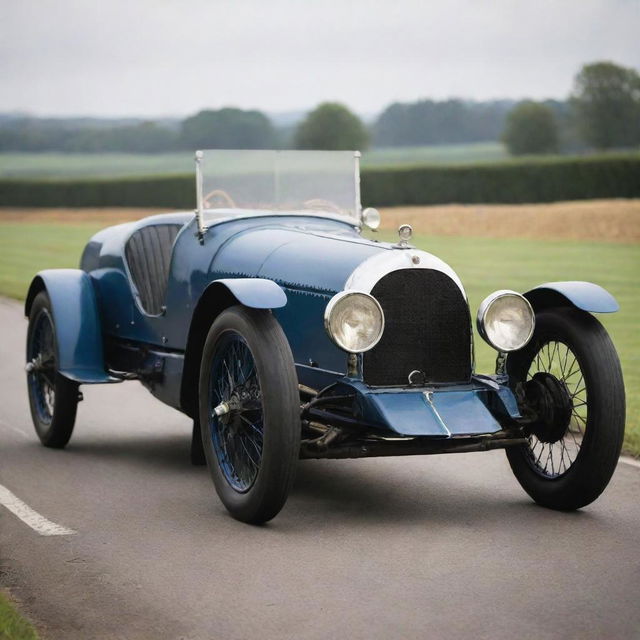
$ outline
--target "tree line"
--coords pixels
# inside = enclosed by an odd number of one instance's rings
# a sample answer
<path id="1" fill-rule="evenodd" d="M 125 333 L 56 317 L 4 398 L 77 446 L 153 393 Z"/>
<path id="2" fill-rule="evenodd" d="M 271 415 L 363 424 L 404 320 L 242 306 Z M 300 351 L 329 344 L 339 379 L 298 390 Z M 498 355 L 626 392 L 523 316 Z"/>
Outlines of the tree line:
<path id="1" fill-rule="evenodd" d="M 591 148 L 600 150 L 635 147 L 640 145 L 640 75 L 635 69 L 622 67 L 610 62 L 599 62 L 583 66 L 575 78 L 572 92 L 566 103 L 524 101 L 514 107 L 507 116 L 504 130 L 501 138 L 512 155 L 552 153 L 583 148 Z"/>
<path id="2" fill-rule="evenodd" d="M 368 126 L 344 105 L 332 102 L 322 103 L 293 127 L 277 127 L 263 112 L 228 107 L 216 110 L 204 110 L 183 120 L 145 121 L 136 120 L 104 121 L 97 119 L 46 119 L 10 116 L 0 116 L 0 151 L 124 152 L 153 153 L 204 148 L 264 149 L 273 148 L 332 149 L 430 145 L 502 140 L 513 155 L 640 146 L 640 76 L 636 70 L 607 62 L 597 62 L 583 67 L 575 78 L 572 92 L 567 100 L 527 101 L 518 102 L 507 100 L 479 102 L 455 99 L 436 101 L 427 99 L 409 103 L 395 103 L 389 106 Z"/>

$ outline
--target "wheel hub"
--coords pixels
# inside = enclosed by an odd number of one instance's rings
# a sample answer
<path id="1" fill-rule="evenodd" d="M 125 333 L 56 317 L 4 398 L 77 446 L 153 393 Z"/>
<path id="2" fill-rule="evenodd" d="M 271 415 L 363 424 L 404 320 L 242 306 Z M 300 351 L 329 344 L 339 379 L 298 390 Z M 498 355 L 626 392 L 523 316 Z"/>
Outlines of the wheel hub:
<path id="1" fill-rule="evenodd" d="M 571 397 L 565 384 L 553 375 L 547 372 L 537 372 L 530 381 L 525 382 L 525 395 L 527 403 L 536 415 L 536 419 L 531 428 L 532 433 L 543 443 L 554 443 L 560 440 L 565 434 L 570 422 L 573 407 Z"/>

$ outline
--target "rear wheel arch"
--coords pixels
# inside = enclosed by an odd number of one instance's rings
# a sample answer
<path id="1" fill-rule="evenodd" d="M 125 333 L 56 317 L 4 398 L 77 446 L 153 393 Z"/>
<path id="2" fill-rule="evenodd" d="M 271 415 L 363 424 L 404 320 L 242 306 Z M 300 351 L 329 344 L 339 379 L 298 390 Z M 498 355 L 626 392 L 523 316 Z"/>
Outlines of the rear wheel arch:
<path id="1" fill-rule="evenodd" d="M 40 275 L 36 275 L 33 279 L 30 285 L 25 301 L 25 308 L 24 313 L 26 317 L 29 317 L 33 303 L 37 295 L 42 291 L 46 291 L 46 287 L 45 283 L 43 279 Z"/>

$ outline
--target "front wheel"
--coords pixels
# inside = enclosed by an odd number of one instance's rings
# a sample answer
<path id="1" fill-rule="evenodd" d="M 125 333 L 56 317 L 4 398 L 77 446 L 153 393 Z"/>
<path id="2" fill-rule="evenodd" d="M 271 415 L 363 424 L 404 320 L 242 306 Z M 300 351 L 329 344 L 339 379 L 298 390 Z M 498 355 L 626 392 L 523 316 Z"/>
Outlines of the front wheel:
<path id="1" fill-rule="evenodd" d="M 224 311 L 211 326 L 204 346 L 199 379 L 199 412 L 203 446 L 210 474 L 219 497 L 232 516 L 244 522 L 261 523 L 272 519 L 284 505 L 293 481 L 300 445 L 300 407 L 296 372 L 290 348 L 282 329 L 270 312 L 235 306 Z"/>
<path id="2" fill-rule="evenodd" d="M 617 353 L 605 329 L 591 314 L 572 308 L 553 308 L 536 313 L 536 328 L 531 340 L 522 350 L 508 354 L 507 371 L 512 386 L 525 394 L 525 404 L 530 404 L 534 411 L 534 422 L 528 426 L 528 442 L 520 446 L 507 448 L 506 453 L 513 472 L 525 491 L 539 504 L 556 510 L 576 510 L 594 501 L 606 487 L 615 469 L 622 445 L 625 421 L 625 398 L 623 378 Z"/>

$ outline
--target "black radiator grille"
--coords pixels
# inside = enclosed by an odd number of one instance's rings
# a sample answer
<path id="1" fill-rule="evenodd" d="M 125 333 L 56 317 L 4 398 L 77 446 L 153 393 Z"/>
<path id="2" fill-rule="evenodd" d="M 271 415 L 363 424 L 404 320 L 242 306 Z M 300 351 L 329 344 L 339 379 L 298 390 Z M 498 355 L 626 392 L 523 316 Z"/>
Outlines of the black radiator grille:
<path id="1" fill-rule="evenodd" d="M 385 331 L 378 345 L 363 355 L 363 376 L 366 383 L 374 386 L 407 385 L 409 373 L 415 370 L 423 372 L 425 382 L 457 382 L 468 381 L 471 376 L 471 344 L 469 308 L 459 288 L 451 278 L 439 271 L 424 269 L 404 269 L 389 273 L 376 283 L 371 293 L 379 302 L 385 314 Z"/>

